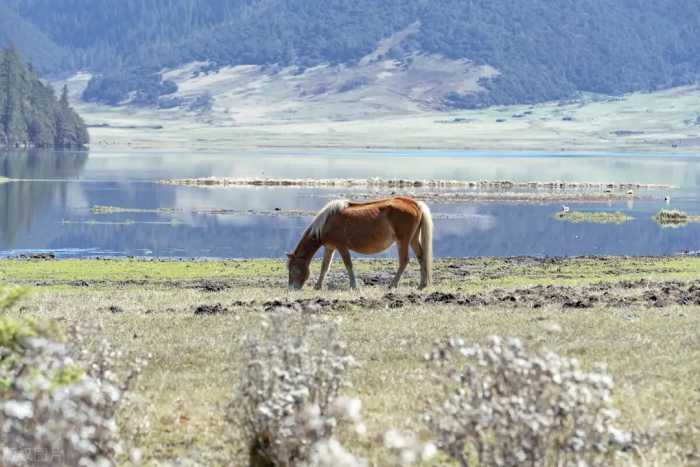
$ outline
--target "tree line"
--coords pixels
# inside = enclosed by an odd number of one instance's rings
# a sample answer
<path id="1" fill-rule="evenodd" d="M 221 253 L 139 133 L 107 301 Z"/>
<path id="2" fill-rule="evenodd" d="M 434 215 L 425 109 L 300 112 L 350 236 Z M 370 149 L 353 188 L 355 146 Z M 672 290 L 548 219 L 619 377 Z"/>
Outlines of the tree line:
<path id="1" fill-rule="evenodd" d="M 69 104 L 68 91 L 64 86 L 61 96 L 57 99 L 52 87 L 41 82 L 33 68 L 24 64 L 16 48 L 10 47 L 0 51 L 0 147 L 81 148 L 89 142 L 89 136 L 84 122 Z"/>

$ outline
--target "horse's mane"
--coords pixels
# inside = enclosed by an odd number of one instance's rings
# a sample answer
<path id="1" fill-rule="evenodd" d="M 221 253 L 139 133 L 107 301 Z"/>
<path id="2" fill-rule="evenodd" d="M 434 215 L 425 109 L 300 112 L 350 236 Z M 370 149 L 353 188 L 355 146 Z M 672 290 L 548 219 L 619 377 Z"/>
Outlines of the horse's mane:
<path id="1" fill-rule="evenodd" d="M 334 200 L 326 204 L 318 213 L 313 220 L 308 229 L 308 233 L 316 238 L 320 238 L 324 227 L 329 217 L 348 207 L 351 203 L 347 200 L 342 199 L 338 200 Z"/>

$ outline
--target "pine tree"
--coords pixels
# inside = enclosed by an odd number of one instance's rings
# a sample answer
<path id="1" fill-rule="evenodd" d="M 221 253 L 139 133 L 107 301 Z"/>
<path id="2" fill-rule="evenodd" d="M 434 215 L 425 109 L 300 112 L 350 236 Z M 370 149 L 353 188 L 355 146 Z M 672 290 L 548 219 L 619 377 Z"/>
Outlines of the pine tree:
<path id="1" fill-rule="evenodd" d="M 42 83 L 32 68 L 24 65 L 15 47 L 11 47 L 5 50 L 0 50 L 0 147 L 30 146 L 35 147 L 81 148 L 89 142 L 89 138 L 86 127 L 83 121 L 70 105 L 68 98 L 68 89 L 64 87 L 60 100 L 57 101 L 52 88 Z"/>
<path id="2" fill-rule="evenodd" d="M 68 94 L 68 88 L 64 85 L 56 114 L 56 147 L 71 148 L 81 147 L 89 142 L 88 134 L 83 121 L 71 107 L 69 103 Z"/>
<path id="3" fill-rule="evenodd" d="M 12 45 L 5 52 L 3 64 L 3 73 L 6 84 L 4 108 L 2 109 L 2 117 L 8 146 L 28 145 L 28 130 L 27 123 L 24 117 L 24 100 L 26 95 L 24 70 L 17 49 Z"/>

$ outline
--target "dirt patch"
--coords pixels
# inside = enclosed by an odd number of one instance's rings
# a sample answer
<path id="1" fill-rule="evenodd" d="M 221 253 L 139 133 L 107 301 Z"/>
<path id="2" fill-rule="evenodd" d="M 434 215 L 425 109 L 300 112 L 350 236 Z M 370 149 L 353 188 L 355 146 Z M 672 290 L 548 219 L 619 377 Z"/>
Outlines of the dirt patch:
<path id="1" fill-rule="evenodd" d="M 49 252 L 47 253 L 37 253 L 29 255 L 21 255 L 18 257 L 19 259 L 34 260 L 41 260 L 46 261 L 53 260 L 57 259 L 54 253 Z"/>
<path id="2" fill-rule="evenodd" d="M 359 279 L 364 285 L 369 286 L 388 286 L 393 279 L 394 275 L 388 272 L 379 272 L 381 273 L 366 274 L 360 275 Z"/>
<path id="3" fill-rule="evenodd" d="M 700 281 L 687 282 L 673 281 L 655 283 L 643 280 L 593 284 L 589 286 L 577 287 L 550 285 L 545 286 L 541 285 L 510 290 L 496 289 L 481 293 L 468 294 L 457 292 L 447 292 L 437 291 L 426 293 L 413 292 L 406 294 L 395 292 L 389 292 L 378 298 L 359 297 L 350 299 L 329 299 L 318 297 L 292 300 L 288 299 L 278 299 L 262 302 L 250 301 L 244 302 L 238 301 L 231 305 L 235 308 L 260 309 L 267 312 L 282 311 L 311 312 L 343 311 L 352 309 L 356 307 L 369 310 L 398 309 L 419 305 L 446 305 L 470 308 L 476 307 L 527 308 L 536 309 L 545 306 L 558 306 L 564 309 L 588 309 L 596 307 L 628 307 L 632 306 L 655 307 L 664 307 L 672 305 L 700 305 Z"/>
<path id="4" fill-rule="evenodd" d="M 225 282 L 203 281 L 197 284 L 193 285 L 193 288 L 201 290 L 208 292 L 219 292 L 230 289 L 232 288 L 231 284 Z"/>
<path id="5" fill-rule="evenodd" d="M 228 311 L 230 311 L 220 303 L 211 305 L 207 304 L 200 305 L 195 308 L 194 313 L 196 315 L 215 315 L 222 314 Z"/>

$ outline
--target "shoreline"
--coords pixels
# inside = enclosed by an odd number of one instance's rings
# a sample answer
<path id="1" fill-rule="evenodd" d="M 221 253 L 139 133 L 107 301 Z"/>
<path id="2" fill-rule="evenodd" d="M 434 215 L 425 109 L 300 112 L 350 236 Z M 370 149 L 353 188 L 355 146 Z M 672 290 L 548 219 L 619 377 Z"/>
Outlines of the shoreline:
<path id="1" fill-rule="evenodd" d="M 186 143 L 191 145 L 183 147 L 182 142 L 174 142 L 162 141 L 155 138 L 150 143 L 136 140 L 130 141 L 125 140 L 118 143 L 98 144 L 91 145 L 88 149 L 103 152 L 113 150 L 121 152 L 161 151 L 175 153 L 210 152 L 219 153 L 229 151 L 282 150 L 303 150 L 320 151 L 327 150 L 378 151 L 410 151 L 418 153 L 425 151 L 452 151 L 468 153 L 492 153 L 496 155 L 509 155 L 516 157 L 531 155 L 556 156 L 556 155 L 625 157 L 634 155 L 643 156 L 659 154 L 682 157 L 700 156 L 700 145 L 673 148 L 666 145 L 654 145 L 624 146 L 612 145 L 560 146 L 555 143 L 539 146 L 521 145 L 494 145 L 486 143 L 479 145 L 468 146 L 458 145 L 439 145 L 431 144 L 417 145 L 387 144 L 357 145 L 345 143 L 338 144 L 304 143 L 293 141 L 277 144 L 240 143 L 232 140 L 221 144 L 206 145 Z M 552 147 L 559 147 L 555 152 Z"/>

